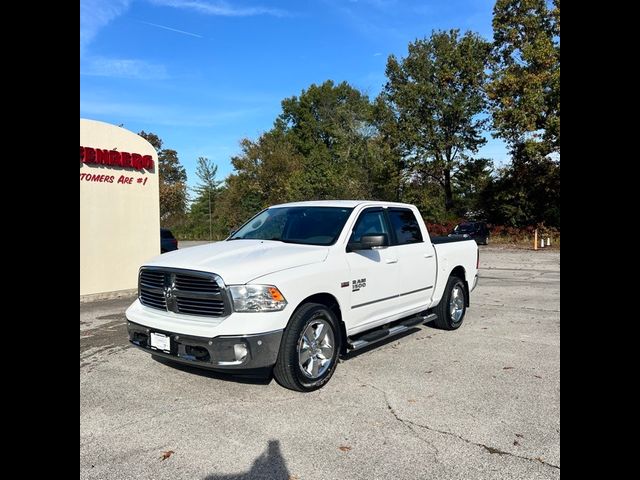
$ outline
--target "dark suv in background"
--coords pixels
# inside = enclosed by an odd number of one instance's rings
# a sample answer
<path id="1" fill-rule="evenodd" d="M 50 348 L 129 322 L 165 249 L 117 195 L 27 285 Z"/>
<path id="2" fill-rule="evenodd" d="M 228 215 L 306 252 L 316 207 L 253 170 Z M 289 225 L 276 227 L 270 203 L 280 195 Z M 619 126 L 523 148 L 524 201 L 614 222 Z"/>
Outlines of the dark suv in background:
<path id="1" fill-rule="evenodd" d="M 177 240 L 169 229 L 161 228 L 160 232 L 161 248 L 161 253 L 164 253 L 178 249 L 178 244 Z"/>
<path id="2" fill-rule="evenodd" d="M 486 223 L 487 222 L 475 221 L 473 222 L 463 222 L 455 226 L 453 230 L 449 235 L 449 237 L 456 237 L 471 238 L 475 240 L 477 244 L 488 245 L 489 241 L 490 233 Z"/>

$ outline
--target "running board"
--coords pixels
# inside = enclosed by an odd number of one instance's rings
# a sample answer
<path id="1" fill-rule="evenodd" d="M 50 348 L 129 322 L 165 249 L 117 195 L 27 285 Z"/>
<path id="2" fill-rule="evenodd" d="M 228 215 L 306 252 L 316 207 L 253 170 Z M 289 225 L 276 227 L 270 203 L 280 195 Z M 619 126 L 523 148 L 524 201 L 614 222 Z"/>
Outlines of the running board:
<path id="1" fill-rule="evenodd" d="M 412 317 L 401 321 L 391 327 L 373 330 L 373 331 L 365 333 L 354 340 L 348 340 L 347 347 L 350 350 L 358 350 L 406 331 L 419 324 L 429 322 L 437 318 L 436 314 L 431 313 L 431 314 Z"/>

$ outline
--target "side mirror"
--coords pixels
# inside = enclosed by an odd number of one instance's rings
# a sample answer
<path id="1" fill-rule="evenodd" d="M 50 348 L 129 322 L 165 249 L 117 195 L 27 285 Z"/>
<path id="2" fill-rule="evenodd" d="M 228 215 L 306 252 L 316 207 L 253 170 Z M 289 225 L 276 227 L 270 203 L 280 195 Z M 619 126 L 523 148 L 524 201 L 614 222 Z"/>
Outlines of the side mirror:
<path id="1" fill-rule="evenodd" d="M 365 235 L 361 237 L 361 241 L 359 242 L 349 244 L 346 251 L 368 250 L 376 248 L 387 247 L 389 243 L 387 234 L 378 234 L 376 235 Z"/>

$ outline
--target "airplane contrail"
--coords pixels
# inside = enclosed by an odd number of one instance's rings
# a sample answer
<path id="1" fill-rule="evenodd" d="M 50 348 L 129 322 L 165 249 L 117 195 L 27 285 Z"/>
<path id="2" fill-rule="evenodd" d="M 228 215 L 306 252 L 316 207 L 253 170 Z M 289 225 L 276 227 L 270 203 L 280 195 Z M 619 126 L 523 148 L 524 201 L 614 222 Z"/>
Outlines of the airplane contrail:
<path id="1" fill-rule="evenodd" d="M 201 35 L 177 29 L 162 25 L 140 20 L 138 20 L 138 22 L 152 26 L 171 31 L 191 36 L 199 38 L 205 38 Z"/>

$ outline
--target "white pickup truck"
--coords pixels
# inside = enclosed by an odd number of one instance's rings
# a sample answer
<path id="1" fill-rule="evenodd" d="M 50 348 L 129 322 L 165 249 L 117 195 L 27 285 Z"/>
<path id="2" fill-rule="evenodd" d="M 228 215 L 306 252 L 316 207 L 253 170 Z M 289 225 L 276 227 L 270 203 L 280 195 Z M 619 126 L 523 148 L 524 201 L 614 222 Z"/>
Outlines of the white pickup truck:
<path id="1" fill-rule="evenodd" d="M 313 201 L 276 205 L 257 214 L 224 241 L 180 250 L 160 255 L 139 269 L 139 297 L 126 311 L 129 339 L 132 344 L 154 355 L 197 366 L 226 371 L 272 369 L 276 380 L 285 387 L 300 391 L 312 391 L 325 385 L 332 376 L 340 356 L 407 330 L 418 324 L 433 321 L 436 327 L 453 331 L 462 324 L 471 291 L 476 286 L 479 257 L 477 244 L 474 240 L 431 239 L 416 207 L 408 204 L 371 201 Z"/>

